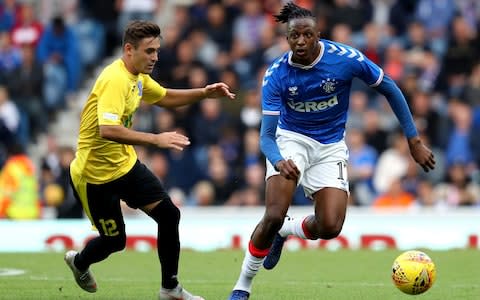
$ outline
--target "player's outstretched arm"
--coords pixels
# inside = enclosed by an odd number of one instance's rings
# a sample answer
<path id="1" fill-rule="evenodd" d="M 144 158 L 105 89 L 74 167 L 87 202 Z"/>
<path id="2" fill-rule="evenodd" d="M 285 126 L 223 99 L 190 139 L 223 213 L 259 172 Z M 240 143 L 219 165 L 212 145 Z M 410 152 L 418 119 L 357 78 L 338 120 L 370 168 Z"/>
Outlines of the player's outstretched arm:
<path id="1" fill-rule="evenodd" d="M 167 89 L 167 92 L 164 98 L 157 102 L 156 105 L 161 107 L 172 108 L 192 104 L 196 102 L 205 98 L 215 98 L 226 97 L 230 99 L 235 99 L 235 94 L 230 91 L 228 85 L 222 82 L 206 85 L 204 88 L 188 89 Z"/>
<path id="2" fill-rule="evenodd" d="M 163 132 L 158 134 L 142 132 L 127 128 L 121 125 L 100 125 L 100 135 L 102 138 L 117 142 L 118 143 L 132 145 L 150 145 L 162 148 L 167 148 L 179 150 L 183 150 L 184 147 L 190 144 L 189 138 L 176 132 Z"/>
<path id="3" fill-rule="evenodd" d="M 387 76 L 385 76 L 380 84 L 376 88 L 376 90 L 383 94 L 386 98 L 400 123 L 404 133 L 407 138 L 410 152 L 415 161 L 427 172 L 435 167 L 435 160 L 432 152 L 420 139 L 411 114 L 403 94 L 393 80 Z"/>

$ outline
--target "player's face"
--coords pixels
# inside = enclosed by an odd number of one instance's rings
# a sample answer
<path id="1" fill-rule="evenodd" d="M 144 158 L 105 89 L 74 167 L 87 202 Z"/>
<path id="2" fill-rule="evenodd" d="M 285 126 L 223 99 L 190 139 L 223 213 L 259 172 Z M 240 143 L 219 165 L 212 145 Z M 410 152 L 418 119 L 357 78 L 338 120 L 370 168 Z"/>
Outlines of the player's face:
<path id="1" fill-rule="evenodd" d="M 293 53 L 292 58 L 293 62 L 305 65 L 309 65 L 316 59 L 320 52 L 320 46 L 318 42 L 320 36 L 316 29 L 316 25 L 314 20 L 310 18 L 300 18 L 291 20 L 288 25 L 287 40 Z"/>
<path id="2" fill-rule="evenodd" d="M 130 52 L 132 61 L 132 66 L 136 74 L 141 73 L 150 74 L 153 70 L 155 64 L 158 59 L 158 51 L 160 47 L 160 39 L 157 37 L 148 37 L 150 38 L 145 38 L 140 41 L 137 48 L 131 47 Z"/>

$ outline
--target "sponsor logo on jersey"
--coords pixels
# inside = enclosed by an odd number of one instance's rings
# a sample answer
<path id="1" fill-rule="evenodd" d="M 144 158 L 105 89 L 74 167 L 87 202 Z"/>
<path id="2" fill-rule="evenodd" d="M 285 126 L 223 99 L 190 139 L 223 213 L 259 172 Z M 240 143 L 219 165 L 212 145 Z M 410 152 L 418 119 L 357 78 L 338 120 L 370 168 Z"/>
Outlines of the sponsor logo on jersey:
<path id="1" fill-rule="evenodd" d="M 296 86 L 290 86 L 292 87 L 288 87 L 289 95 L 290 96 L 294 96 L 298 95 L 298 87 Z"/>
<path id="2" fill-rule="evenodd" d="M 335 96 L 328 100 L 324 101 L 314 101 L 300 102 L 288 101 L 287 103 L 290 108 L 298 112 L 315 112 L 322 111 L 337 105 L 338 104 L 338 100 L 336 94 Z"/>

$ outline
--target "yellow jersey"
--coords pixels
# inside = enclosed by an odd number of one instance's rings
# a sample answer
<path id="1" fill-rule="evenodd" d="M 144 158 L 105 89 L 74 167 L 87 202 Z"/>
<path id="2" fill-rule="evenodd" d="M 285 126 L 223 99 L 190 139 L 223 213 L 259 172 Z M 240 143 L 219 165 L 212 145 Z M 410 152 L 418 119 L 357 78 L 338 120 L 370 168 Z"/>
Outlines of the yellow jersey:
<path id="1" fill-rule="evenodd" d="M 105 139 L 99 135 L 99 125 L 120 125 L 128 128 L 132 127 L 132 118 L 139 105 L 141 100 L 151 104 L 158 102 L 166 95 L 166 89 L 160 85 L 147 74 L 134 75 L 128 71 L 122 59 L 117 59 L 103 70 L 97 79 L 84 107 L 81 116 L 79 134 L 75 159 L 71 163 L 71 175 L 74 180 L 81 178 L 89 183 L 100 184 L 112 181 L 126 174 L 135 164 L 137 157 L 133 146 Z"/>

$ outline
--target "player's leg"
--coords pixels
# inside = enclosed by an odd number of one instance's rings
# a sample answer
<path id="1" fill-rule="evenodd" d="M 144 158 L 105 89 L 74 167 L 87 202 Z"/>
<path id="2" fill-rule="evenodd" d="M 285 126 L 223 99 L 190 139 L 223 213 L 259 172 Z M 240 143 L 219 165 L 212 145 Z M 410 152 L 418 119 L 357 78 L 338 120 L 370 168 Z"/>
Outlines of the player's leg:
<path id="1" fill-rule="evenodd" d="M 117 188 L 115 181 L 104 185 L 95 185 L 89 184 L 80 178 L 76 178 L 72 177 L 71 183 L 74 191 L 75 197 L 82 202 L 83 207 L 91 221 L 99 232 L 99 236 L 90 240 L 82 251 L 78 253 L 72 250 L 66 253 L 65 260 L 71 269 L 77 282 L 82 289 L 91 292 L 95 292 L 97 288 L 95 280 L 89 268 L 91 264 L 101 261 L 108 257 L 111 253 L 124 249 L 126 241 L 125 228 L 119 202 L 119 198 L 115 196 Z"/>
<path id="2" fill-rule="evenodd" d="M 268 178 L 266 186 L 266 191 L 265 212 L 263 217 L 256 227 L 249 242 L 242 265 L 240 274 L 229 299 L 234 300 L 248 299 L 251 291 L 252 282 L 254 277 L 258 272 L 265 258 L 268 253 L 273 240 L 277 232 L 281 227 L 291 202 L 292 196 L 296 188 L 296 181 L 288 180 L 281 176 L 276 175 Z"/>
<path id="3" fill-rule="evenodd" d="M 186 300 L 203 299 L 200 297 L 194 296 L 181 287 L 177 279 L 180 249 L 179 232 L 178 228 L 180 217 L 180 211 L 173 203 L 158 178 L 143 164 L 138 161 L 132 170 L 125 179 L 129 181 L 128 187 L 123 198 L 128 205 L 133 208 L 139 208 L 150 216 L 157 224 L 157 251 L 161 266 L 161 288 L 159 294 L 159 299 L 165 300 L 172 299 L 182 299 Z"/>
<path id="4" fill-rule="evenodd" d="M 315 206 L 315 216 L 307 216 L 302 222 L 303 231 L 307 239 L 311 239 L 314 240 L 319 238 L 328 240 L 337 237 L 340 233 L 342 229 L 346 214 L 346 210 L 348 205 L 348 193 L 344 190 L 328 187 L 317 192 L 313 195 Z"/>
<path id="5" fill-rule="evenodd" d="M 289 235 L 293 235 L 303 239 L 333 238 L 338 235 L 342 227 L 345 217 L 348 198 L 348 182 L 347 177 L 346 162 L 348 158 L 348 152 L 345 143 L 342 141 L 332 144 L 324 145 L 314 141 L 306 141 L 312 145 L 308 149 L 316 149 L 316 151 L 312 151 L 307 154 L 312 163 L 303 174 L 300 183 L 304 188 L 306 195 L 314 201 L 315 207 L 315 214 L 301 217 L 290 217 L 286 218 L 281 229 L 275 239 L 269 254 L 264 262 L 265 269 L 271 269 L 275 267 L 279 260 L 283 244 Z"/>

